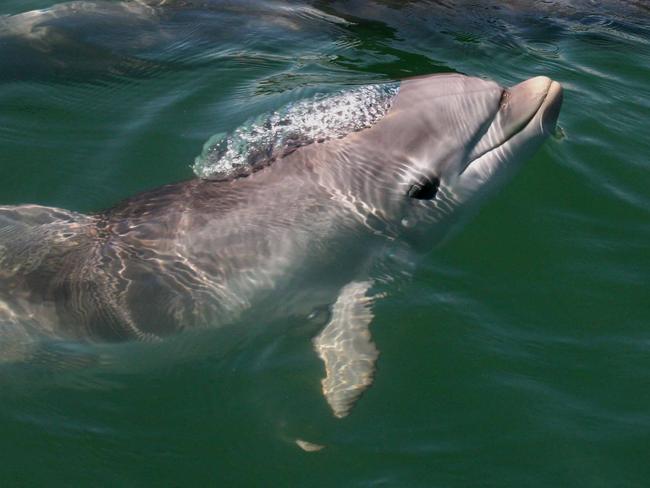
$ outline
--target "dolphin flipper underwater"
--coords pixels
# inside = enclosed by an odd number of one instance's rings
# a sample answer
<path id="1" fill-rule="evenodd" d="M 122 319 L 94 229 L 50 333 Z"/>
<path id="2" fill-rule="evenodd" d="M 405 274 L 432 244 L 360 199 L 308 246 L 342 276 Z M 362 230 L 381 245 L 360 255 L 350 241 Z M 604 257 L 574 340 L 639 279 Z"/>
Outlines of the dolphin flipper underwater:
<path id="1" fill-rule="evenodd" d="M 43 336 L 98 341 L 154 341 L 186 329 L 252 324 L 284 317 L 306 316 L 323 306 L 331 308 L 327 324 L 312 342 L 325 367 L 322 390 L 335 416 L 344 417 L 362 392 L 371 384 L 379 351 L 370 334 L 374 303 L 382 297 L 373 287 L 390 279 L 383 264 L 397 258 L 410 263 L 442 241 L 478 208 L 478 204 L 530 157 L 554 129 L 562 101 L 561 85 L 545 77 L 533 78 L 508 89 L 482 79 L 453 74 L 420 77 L 367 92 L 383 95 L 366 99 L 365 123 L 329 137 L 318 134 L 306 138 L 274 132 L 271 143 L 229 173 L 167 185 L 135 196 L 106 211 L 91 215 L 35 205 L 0 206 L 0 332 L 5 338 L 36 339 Z M 205 152 L 210 165 L 228 155 L 230 146 L 222 141 Z M 323 105 L 315 104 L 308 117 Z"/>

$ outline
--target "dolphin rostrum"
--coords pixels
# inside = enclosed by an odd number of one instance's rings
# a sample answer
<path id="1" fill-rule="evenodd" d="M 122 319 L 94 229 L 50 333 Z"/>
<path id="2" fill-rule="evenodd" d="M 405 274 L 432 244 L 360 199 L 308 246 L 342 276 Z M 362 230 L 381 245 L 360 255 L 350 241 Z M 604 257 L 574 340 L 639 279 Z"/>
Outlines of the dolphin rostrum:
<path id="1" fill-rule="evenodd" d="M 329 321 L 312 343 L 326 366 L 321 388 L 336 417 L 343 417 L 372 379 L 378 352 L 369 331 L 378 284 L 391 279 L 385 270 L 398 269 L 441 241 L 493 190 L 539 147 L 555 126 L 562 100 L 561 85 L 545 77 L 532 78 L 506 90 L 492 81 L 452 74 L 421 77 L 402 81 L 389 107 L 364 128 L 302 144 L 256 158 L 257 170 L 217 180 L 197 179 L 169 185 L 134 196 L 103 212 L 90 215 L 38 205 L 0 206 L 0 334 L 21 339 L 48 336 L 86 340 L 156 340 L 182 329 L 251 323 L 291 316 L 305 316 L 328 305 Z"/>

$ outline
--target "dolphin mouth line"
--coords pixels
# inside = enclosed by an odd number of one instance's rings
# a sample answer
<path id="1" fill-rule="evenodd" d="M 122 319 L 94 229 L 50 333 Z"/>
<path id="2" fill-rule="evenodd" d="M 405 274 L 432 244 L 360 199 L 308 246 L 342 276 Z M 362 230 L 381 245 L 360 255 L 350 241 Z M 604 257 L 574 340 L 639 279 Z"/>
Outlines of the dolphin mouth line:
<path id="1" fill-rule="evenodd" d="M 461 176 L 477 161 L 488 154 L 493 152 L 506 144 L 528 127 L 538 114 L 552 106 L 562 94 L 561 84 L 553 80 L 549 80 L 549 84 L 543 97 L 534 111 L 530 116 L 526 118 L 519 128 L 502 141 L 471 159 L 459 174 Z M 510 91 L 505 87 L 502 92 L 498 107 L 501 109 L 507 101 Z M 543 113 L 540 122 L 541 132 L 545 131 L 545 120 L 546 113 Z M 559 111 L 559 103 L 556 110 L 551 109 L 551 118 L 556 118 Z"/>

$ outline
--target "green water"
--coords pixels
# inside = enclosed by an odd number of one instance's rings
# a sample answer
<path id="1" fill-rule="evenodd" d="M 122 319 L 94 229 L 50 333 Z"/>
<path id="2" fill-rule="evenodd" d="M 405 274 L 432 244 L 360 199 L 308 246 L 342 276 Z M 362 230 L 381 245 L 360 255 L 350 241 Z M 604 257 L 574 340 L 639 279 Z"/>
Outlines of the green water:
<path id="1" fill-rule="evenodd" d="M 650 14 L 645 2 L 536 2 L 478 3 L 402 2 L 224 3 L 207 1 L 125 16 L 110 3 L 89 2 L 75 13 L 39 21 L 36 15 L 0 18 L 0 204 L 38 203 L 83 211 L 99 210 L 137 192 L 192 176 L 190 165 L 212 134 L 232 129 L 250 117 L 320 91 L 435 72 L 454 71 L 491 78 L 508 85 L 538 74 L 549 75 L 566 87 L 559 132 L 458 236 L 424 260 L 412 281 L 394 289 L 378 305 L 372 333 L 381 352 L 375 383 L 345 420 L 334 419 L 320 393 L 321 363 L 310 348 L 314 327 L 295 318 L 285 333 L 217 341 L 207 333 L 200 341 L 179 338 L 160 345 L 95 346 L 106 363 L 90 361 L 70 343 L 35 362 L 0 365 L 0 486 L 337 486 L 644 487 L 650 485 Z M 17 14 L 57 2 L 4 0 L 0 14 Z M 292 442 L 297 437 L 328 446 L 318 453 L 304 453 Z"/>

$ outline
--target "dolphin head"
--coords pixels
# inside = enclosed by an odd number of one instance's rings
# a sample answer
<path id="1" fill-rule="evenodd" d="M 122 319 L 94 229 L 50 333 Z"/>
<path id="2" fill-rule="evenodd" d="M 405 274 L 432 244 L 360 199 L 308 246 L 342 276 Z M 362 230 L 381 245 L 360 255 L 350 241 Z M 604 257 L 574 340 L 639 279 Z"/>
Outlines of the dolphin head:
<path id="1" fill-rule="evenodd" d="M 374 147 L 383 168 L 376 175 L 380 187 L 390 191 L 375 192 L 377 198 L 373 202 L 407 238 L 429 249 L 449 235 L 451 230 L 475 212 L 480 202 L 502 184 L 541 144 L 554 129 L 562 101 L 562 89 L 560 84 L 546 77 L 535 77 L 509 88 L 504 88 L 491 81 L 459 75 L 435 75 L 404 80 L 389 112 L 368 134 L 366 144 Z"/>

